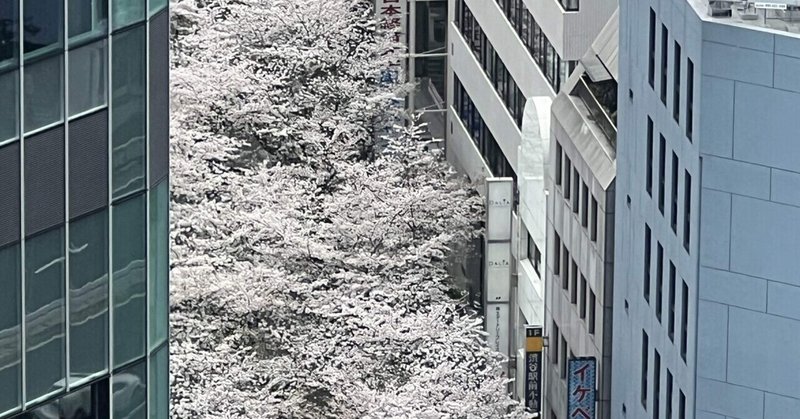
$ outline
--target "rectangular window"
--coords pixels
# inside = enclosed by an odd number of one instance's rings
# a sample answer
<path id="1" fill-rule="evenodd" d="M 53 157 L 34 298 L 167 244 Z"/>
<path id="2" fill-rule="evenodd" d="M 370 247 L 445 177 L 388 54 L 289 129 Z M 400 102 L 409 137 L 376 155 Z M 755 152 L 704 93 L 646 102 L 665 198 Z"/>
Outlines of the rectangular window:
<path id="1" fill-rule="evenodd" d="M 145 26 L 139 26 L 112 36 L 112 107 L 112 195 L 115 200 L 145 187 L 145 148 L 146 56 Z"/>
<path id="2" fill-rule="evenodd" d="M 559 331 L 559 327 L 553 319 L 552 324 L 552 332 L 550 336 L 550 339 L 553 343 L 550 354 L 551 356 L 551 361 L 554 366 L 558 366 L 559 362 L 559 337 L 560 333 Z"/>
<path id="3" fill-rule="evenodd" d="M 667 83 L 668 61 L 668 30 L 664 24 L 662 24 L 661 29 L 661 68 L 660 83 L 661 81 L 660 97 L 663 104 L 666 105 L 667 101 Z"/>
<path id="4" fill-rule="evenodd" d="M 562 334 L 561 339 L 561 377 L 562 379 L 566 379 L 567 375 L 567 368 L 568 364 L 567 359 L 567 343 L 565 339 Z"/>
<path id="5" fill-rule="evenodd" d="M 561 258 L 562 256 L 560 251 L 562 246 L 560 237 L 557 232 L 554 231 L 554 241 L 553 250 L 554 258 L 553 271 L 554 275 L 559 275 L 561 267 Z"/>
<path id="6" fill-rule="evenodd" d="M 662 215 L 664 215 L 665 195 L 665 188 L 666 150 L 666 140 L 663 135 L 660 135 L 659 163 L 659 175 L 658 208 Z"/>
<path id="7" fill-rule="evenodd" d="M 648 386 L 648 369 L 649 361 L 648 363 L 649 347 L 649 338 L 645 330 L 642 330 L 641 362 L 640 391 L 640 397 L 643 407 L 647 410 Z"/>
<path id="8" fill-rule="evenodd" d="M 676 278 L 676 268 L 672 261 L 670 261 L 669 266 L 669 285 L 668 294 L 669 304 L 668 311 L 668 336 L 670 340 L 674 342 L 675 316 L 675 306 Z"/>
<path id="9" fill-rule="evenodd" d="M 687 83 L 686 106 L 686 135 L 690 142 L 692 141 L 693 131 L 693 113 L 694 79 L 694 65 L 691 59 L 687 58 Z"/>
<path id="10" fill-rule="evenodd" d="M 651 230 L 648 224 L 645 222 L 644 247 L 644 262 L 643 285 L 643 294 L 645 299 L 649 304 L 650 300 L 651 268 Z"/>
<path id="11" fill-rule="evenodd" d="M 145 194 L 141 194 L 112 207 L 112 262 L 113 338 L 113 353 L 114 367 L 118 367 L 139 358 L 145 354 L 147 301 L 146 296 L 146 227 Z"/>
<path id="12" fill-rule="evenodd" d="M 679 390 L 679 419 L 685 419 L 686 417 L 686 397 L 682 390 Z"/>
<path id="13" fill-rule="evenodd" d="M 573 180 L 572 203 L 572 210 L 576 215 L 579 211 L 580 197 L 580 188 L 581 180 L 577 168 L 573 167 Z"/>
<path id="14" fill-rule="evenodd" d="M 148 274 L 149 286 L 148 302 L 149 308 L 149 328 L 150 348 L 154 349 L 166 342 L 168 338 L 169 327 L 168 322 L 169 314 L 169 183 L 165 178 L 150 190 L 149 225 L 149 239 L 150 259 L 148 265 L 149 270 Z"/>
<path id="15" fill-rule="evenodd" d="M 571 182 L 570 182 L 572 170 L 571 165 L 571 160 L 565 154 L 564 171 L 564 185 L 563 192 L 565 200 L 569 200 L 571 195 L 570 193 L 571 189 Z"/>
<path id="16" fill-rule="evenodd" d="M 563 252 L 562 259 L 563 266 L 562 273 L 562 288 L 567 291 L 568 287 L 568 282 L 570 278 L 569 274 L 570 274 L 569 266 L 570 262 L 570 256 L 569 252 L 565 246 L 562 247 Z"/>
<path id="17" fill-rule="evenodd" d="M 690 174 L 687 169 L 684 174 L 684 200 L 683 207 L 684 205 L 683 216 L 683 245 L 686 251 L 689 252 L 691 231 L 691 206 L 692 184 L 692 179 Z"/>
<path id="18" fill-rule="evenodd" d="M 647 121 L 647 145 L 646 168 L 646 193 L 652 197 L 653 171 L 653 162 L 654 154 L 653 156 L 654 144 L 654 127 L 652 119 L 648 116 Z"/>
<path id="19" fill-rule="evenodd" d="M 665 407 L 666 411 L 665 418 L 668 419 L 672 419 L 672 409 L 673 387 L 673 377 L 671 371 L 667 368 L 666 383 L 666 390 Z"/>
<path id="20" fill-rule="evenodd" d="M 68 33 L 70 46 L 104 36 L 107 32 L 108 24 L 108 4 L 107 0 L 68 0 Z"/>
<path id="21" fill-rule="evenodd" d="M 572 259 L 571 267 L 572 271 L 571 272 L 571 296 L 570 300 L 572 304 L 577 304 L 578 292 L 578 279 L 579 271 L 576 262 Z"/>
<path id="22" fill-rule="evenodd" d="M 147 415 L 146 407 L 147 393 L 147 364 L 144 359 L 112 376 L 112 394 L 113 418 L 145 418 Z M 135 386 L 136 391 L 126 389 Z"/>
<path id="23" fill-rule="evenodd" d="M 556 142 L 555 166 L 555 184 L 559 187 L 562 183 L 562 156 L 563 152 L 560 143 Z"/>
<path id="24" fill-rule="evenodd" d="M 70 382 L 74 383 L 76 379 L 90 377 L 105 371 L 108 365 L 108 212 L 101 211 L 69 223 L 69 256 L 70 344 Z"/>
<path id="25" fill-rule="evenodd" d="M 26 63 L 23 80 L 24 114 L 24 131 L 28 133 L 63 120 L 64 108 L 63 90 L 64 76 L 64 54 L 58 54 L 30 63 Z"/>
<path id="26" fill-rule="evenodd" d="M 671 179 L 671 202 L 670 223 L 673 233 L 677 234 L 678 212 L 678 191 L 679 159 L 674 151 L 672 154 Z"/>
<path id="27" fill-rule="evenodd" d="M 560 3 L 565 11 L 578 11 L 579 9 L 579 0 L 559 0 Z"/>
<path id="28" fill-rule="evenodd" d="M 19 71 L 15 70 L 10 72 L 0 73 L 0 97 L 4 98 L 4 107 L 3 112 L 0 112 L 0 143 L 8 140 L 17 138 L 19 129 L 19 119 L 18 115 L 19 111 Z M 2 66 L 2 56 L 4 51 L 0 47 L 0 66 Z M 0 19 L 4 11 L 0 8 Z M 3 42 L 0 37 L 0 44 Z"/>
<path id="29" fill-rule="evenodd" d="M 651 7 L 650 11 L 649 22 L 649 44 L 648 67 L 648 81 L 652 89 L 654 89 L 655 67 L 655 60 L 656 38 L 656 16 L 655 12 Z"/>
<path id="30" fill-rule="evenodd" d="M 588 222 L 589 218 L 588 214 L 589 210 L 589 191 L 588 187 L 586 183 L 582 183 L 581 209 L 581 223 L 583 228 L 588 228 Z"/>
<path id="31" fill-rule="evenodd" d="M 657 242 L 657 250 L 656 293 L 655 310 L 656 316 L 658 321 L 661 322 L 662 314 L 663 281 L 664 259 L 664 251 L 663 247 L 660 242 Z"/>
<path id="32" fill-rule="evenodd" d="M 107 40 L 103 39 L 94 43 L 86 45 L 71 51 L 68 56 L 69 66 L 69 78 L 68 115 L 72 116 L 102 106 L 106 104 L 108 51 Z"/>
<path id="33" fill-rule="evenodd" d="M 580 283 L 581 287 L 580 292 L 580 315 L 581 319 L 586 319 L 587 309 L 587 297 L 588 285 L 585 276 L 581 273 L 581 279 Z"/>
<path id="34" fill-rule="evenodd" d="M 684 280 L 682 283 L 682 301 L 681 324 L 681 341 L 680 346 L 682 359 L 686 362 L 687 357 L 688 337 L 688 307 L 689 301 L 688 292 L 689 294 L 688 286 Z"/>
<path id="35" fill-rule="evenodd" d="M 5 343 L 3 355 L 0 359 L 0 389 L 0 412 L 8 411 L 19 406 L 21 402 L 21 346 L 22 336 L 20 328 L 22 323 L 21 308 L 21 254 L 19 244 L 0 249 L 0 291 L 0 336 L 4 336 Z"/>
<path id="36" fill-rule="evenodd" d="M 63 0 L 24 0 L 23 15 L 24 28 L 23 47 L 26 60 L 61 49 L 63 45 L 64 27 L 64 19 L 63 15 L 64 4 Z"/>
<path id="37" fill-rule="evenodd" d="M 657 349 L 654 348 L 654 358 L 653 381 L 653 419 L 659 419 L 660 413 L 660 392 L 661 362 L 661 358 L 660 354 Z"/>
<path id="38" fill-rule="evenodd" d="M 593 291 L 590 288 L 589 295 L 589 323 L 588 325 L 589 333 L 593 335 L 595 333 L 596 311 L 596 297 Z"/>
<path id="39" fill-rule="evenodd" d="M 590 227 L 591 225 L 590 238 L 593 242 L 597 240 L 598 222 L 598 204 L 596 199 L 592 195 L 591 204 L 591 211 L 592 217 Z"/>
<path id="40" fill-rule="evenodd" d="M 65 257 L 64 228 L 56 228 L 28 239 L 25 244 L 25 332 L 26 336 L 25 349 L 27 358 L 26 369 L 26 380 L 27 400 L 34 400 L 53 392 L 62 390 L 65 386 L 66 357 L 65 330 Z"/>
<path id="41" fill-rule="evenodd" d="M 681 45 L 676 41 L 674 42 L 673 59 L 674 72 L 673 75 L 673 119 L 680 125 L 680 90 L 681 68 Z"/>

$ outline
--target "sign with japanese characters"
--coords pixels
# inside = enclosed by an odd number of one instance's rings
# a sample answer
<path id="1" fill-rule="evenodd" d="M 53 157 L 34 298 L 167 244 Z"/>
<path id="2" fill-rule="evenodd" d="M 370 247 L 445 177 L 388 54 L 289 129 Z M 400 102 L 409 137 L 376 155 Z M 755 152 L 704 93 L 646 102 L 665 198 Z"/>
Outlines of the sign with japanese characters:
<path id="1" fill-rule="evenodd" d="M 528 411 L 532 413 L 537 413 L 541 412 L 542 370 L 541 372 L 542 362 L 543 334 L 543 330 L 541 326 L 526 326 L 525 330 L 526 335 L 525 344 L 525 406 Z"/>
<path id="2" fill-rule="evenodd" d="M 507 356 L 509 355 L 509 343 L 510 339 L 509 330 L 509 324 L 510 320 L 509 313 L 509 304 L 503 303 L 501 304 L 487 304 L 486 309 L 486 322 L 487 342 L 490 348 Z"/>
<path id="3" fill-rule="evenodd" d="M 596 409 L 595 405 L 596 399 L 596 359 L 593 357 L 579 357 L 568 360 L 568 406 L 567 417 L 571 419 L 596 419 Z"/>
<path id="4" fill-rule="evenodd" d="M 408 4 L 408 0 L 376 0 L 376 19 L 380 29 L 391 31 L 394 33 L 395 41 L 400 43 L 407 44 L 406 35 L 407 26 L 406 21 Z"/>

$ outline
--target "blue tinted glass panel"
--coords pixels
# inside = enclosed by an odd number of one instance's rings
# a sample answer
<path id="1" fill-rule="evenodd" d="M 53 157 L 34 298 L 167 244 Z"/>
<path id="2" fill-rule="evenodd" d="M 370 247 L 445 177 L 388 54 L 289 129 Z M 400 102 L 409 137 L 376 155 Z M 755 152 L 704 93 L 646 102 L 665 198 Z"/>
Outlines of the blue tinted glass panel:
<path id="1" fill-rule="evenodd" d="M 145 188 L 145 124 L 146 82 L 145 26 L 139 26 L 114 36 L 112 42 L 112 147 L 112 195 L 114 199 Z"/>
<path id="2" fill-rule="evenodd" d="M 18 62 L 19 48 L 19 17 L 18 0 L 0 0 L 0 72 L 4 67 L 13 66 Z"/>
<path id="3" fill-rule="evenodd" d="M 150 292 L 149 297 L 150 305 L 150 343 L 152 349 L 167 341 L 169 306 L 169 192 L 168 181 L 165 179 L 150 191 L 150 261 L 149 270 Z"/>
<path id="4" fill-rule="evenodd" d="M 19 87 L 19 72 L 16 70 L 10 72 L 0 73 L 0 98 L 4 98 L 0 103 L 0 142 L 18 137 L 18 131 Z"/>
<path id="5" fill-rule="evenodd" d="M 137 22 L 144 20 L 145 16 L 145 0 L 112 0 L 113 20 L 113 29 L 116 30 Z"/>
<path id="6" fill-rule="evenodd" d="M 70 223 L 69 252 L 70 344 L 70 382 L 73 383 L 106 370 L 108 354 L 108 311 L 109 307 L 108 296 L 108 216 L 106 211 L 102 211 Z"/>
<path id="7" fill-rule="evenodd" d="M 64 231 L 62 227 L 28 239 L 25 246 L 25 305 L 26 325 L 25 323 L 27 361 L 26 365 L 27 401 L 33 400 L 49 393 L 63 389 L 65 382 L 65 292 Z"/>
<path id="8" fill-rule="evenodd" d="M 147 415 L 147 391 L 146 362 L 142 361 L 124 370 L 112 375 L 113 412 L 113 419 L 146 419 Z"/>
<path id="9" fill-rule="evenodd" d="M 24 22 L 23 31 L 24 52 L 26 55 L 26 59 L 35 56 L 59 49 L 63 46 L 64 22 L 63 14 L 64 0 L 24 0 L 23 15 Z"/>
<path id="10" fill-rule="evenodd" d="M 149 387 L 150 419 L 160 419 L 169 417 L 169 383 L 168 346 L 164 344 L 156 353 L 152 355 L 150 366 Z"/>
<path id="11" fill-rule="evenodd" d="M 88 40 L 95 39 L 106 35 L 108 27 L 108 4 L 107 0 L 68 0 L 68 22 L 69 26 L 68 31 L 70 45 Z"/>
<path id="12" fill-rule="evenodd" d="M 167 7 L 168 1 L 169 0 L 150 0 L 149 7 L 150 15 L 152 15 L 162 10 Z"/>
<path id="13" fill-rule="evenodd" d="M 146 245 L 145 241 L 146 227 L 145 195 L 143 194 L 118 204 L 113 209 L 112 228 L 113 252 L 112 265 L 113 269 L 112 286 L 113 293 L 114 351 L 114 367 L 120 366 L 145 355 L 146 327 Z"/>
<path id="14" fill-rule="evenodd" d="M 20 405 L 21 398 L 21 296 L 20 289 L 21 283 L 20 254 L 18 245 L 0 249 L 0 413 L 8 411 Z"/>
<path id="15" fill-rule="evenodd" d="M 71 116 L 102 106 L 106 104 L 107 78 L 107 40 L 104 39 L 70 51 L 69 56 L 69 100 L 68 104 L 69 114 Z"/>
<path id="16" fill-rule="evenodd" d="M 26 133 L 60 121 L 63 116 L 63 53 L 55 56 L 26 65 L 24 73 L 24 125 Z"/>

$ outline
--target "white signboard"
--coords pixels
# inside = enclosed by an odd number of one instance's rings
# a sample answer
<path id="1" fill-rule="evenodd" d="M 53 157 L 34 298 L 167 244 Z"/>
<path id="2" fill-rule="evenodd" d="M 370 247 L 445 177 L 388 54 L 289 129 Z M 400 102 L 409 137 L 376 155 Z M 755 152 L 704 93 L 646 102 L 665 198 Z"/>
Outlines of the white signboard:
<path id="1" fill-rule="evenodd" d="M 485 259 L 486 268 L 485 279 L 486 287 L 485 294 L 487 303 L 496 303 L 500 302 L 507 303 L 510 301 L 511 289 L 510 285 L 511 271 L 511 249 L 510 242 L 490 242 L 486 244 Z"/>
<path id="2" fill-rule="evenodd" d="M 487 179 L 487 199 L 486 206 L 487 214 L 486 237 L 489 241 L 510 241 L 512 237 L 512 220 L 511 216 L 514 197 L 513 192 L 513 178 L 494 178 L 492 179 Z"/>
<path id="3" fill-rule="evenodd" d="M 787 4 L 782 3 L 768 2 L 755 2 L 755 8 L 758 9 L 784 10 L 784 12 L 787 8 Z"/>
<path id="4" fill-rule="evenodd" d="M 499 304 L 486 304 L 486 330 L 488 334 L 487 341 L 489 345 L 492 349 L 509 357 L 509 343 L 510 339 L 509 330 L 509 305 L 505 303 Z"/>

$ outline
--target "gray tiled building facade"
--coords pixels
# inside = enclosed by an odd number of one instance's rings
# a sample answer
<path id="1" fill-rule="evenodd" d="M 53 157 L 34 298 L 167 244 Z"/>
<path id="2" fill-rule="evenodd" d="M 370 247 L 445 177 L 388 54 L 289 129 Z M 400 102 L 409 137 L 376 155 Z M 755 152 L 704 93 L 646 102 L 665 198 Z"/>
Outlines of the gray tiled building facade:
<path id="1" fill-rule="evenodd" d="M 0 418 L 168 418 L 168 135 L 169 14 L 166 0 L 0 0 Z"/>
<path id="2" fill-rule="evenodd" d="M 616 251 L 614 302 L 614 371 L 626 371 L 613 377 L 612 417 L 618 418 L 779 419 L 797 417 L 800 410 L 800 386 L 797 338 L 800 334 L 800 275 L 800 194 L 800 121 L 796 114 L 800 104 L 800 39 L 788 14 L 795 12 L 751 11 L 736 2 L 710 2 L 702 0 L 621 0 L 619 108 L 620 114 L 617 162 Z"/>

